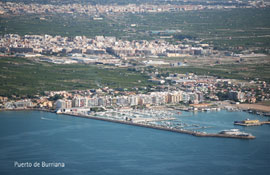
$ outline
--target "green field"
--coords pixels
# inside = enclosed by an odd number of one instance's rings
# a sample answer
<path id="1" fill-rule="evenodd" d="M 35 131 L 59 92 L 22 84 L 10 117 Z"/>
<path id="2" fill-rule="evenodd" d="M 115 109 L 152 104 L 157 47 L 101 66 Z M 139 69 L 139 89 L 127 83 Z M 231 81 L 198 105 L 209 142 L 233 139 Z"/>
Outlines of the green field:
<path id="1" fill-rule="evenodd" d="M 249 81 L 254 79 L 259 78 L 259 80 L 267 81 L 269 84 L 270 80 L 270 63 L 268 64 L 238 64 L 220 65 L 212 66 L 196 67 L 190 66 L 177 68 L 173 68 L 161 69 L 163 73 L 167 72 L 174 73 L 185 73 L 189 72 L 190 73 L 194 73 L 200 75 L 208 75 L 215 76 L 219 78 L 227 78 L 232 79 L 247 80 Z"/>
<path id="2" fill-rule="evenodd" d="M 7 96 L 14 95 L 21 96 L 34 95 L 45 91 L 68 90 L 90 89 L 108 86 L 112 88 L 128 88 L 145 86 L 150 85 L 154 85 L 147 81 L 148 77 L 140 73 L 121 68 L 114 69 L 110 68 L 104 68 L 94 65 L 75 64 L 69 65 L 61 65 L 46 63 L 38 63 L 34 61 L 22 58 L 0 58 L 0 81 L 1 85 L 0 92 L 0 96 Z M 158 70 L 162 73 L 184 73 L 191 72 L 200 75 L 210 75 L 222 78 L 227 78 L 245 80 L 253 80 L 257 78 L 265 81 L 270 82 L 270 64 L 239 64 L 237 65 L 218 65 L 210 67 L 209 66 L 201 67 L 194 67 L 190 66 L 177 68 L 161 68 Z"/>
<path id="3" fill-rule="evenodd" d="M 129 14 L 125 16 L 120 16 L 119 20 L 128 25 L 133 23 L 137 24 L 137 32 L 140 33 L 153 30 L 163 30 L 167 29 L 174 30 L 181 30 L 182 32 L 175 35 L 175 39 L 183 37 L 200 38 L 206 43 L 213 43 L 216 48 L 221 49 L 226 49 L 237 50 L 233 47 L 243 46 L 241 47 L 255 47 L 270 48 L 270 20 L 270 8 L 265 9 L 244 9 L 222 10 L 210 10 L 196 11 L 172 13 L 158 13 L 139 15 Z"/>
<path id="4" fill-rule="evenodd" d="M 20 35 L 31 34 L 47 34 L 55 36 L 56 35 L 72 37 L 77 36 L 84 36 L 93 37 L 98 35 L 115 36 L 120 36 L 121 32 L 120 28 L 122 27 L 107 18 L 101 21 L 96 21 L 91 18 L 93 17 L 85 16 L 77 16 L 65 14 L 66 15 L 60 14 L 55 15 L 26 15 L 16 16 L 0 17 L 0 34 L 15 33 Z"/>
<path id="5" fill-rule="evenodd" d="M 124 88 L 128 88 L 141 86 L 145 86 L 151 84 L 147 81 L 148 77 L 140 73 L 127 71 L 127 69 L 115 69 L 107 68 L 107 69 L 92 65 L 75 64 L 69 65 L 60 65 L 45 63 L 39 63 L 29 60 L 21 58 L 0 58 L 0 82 L 1 86 L 0 91 L 0 96 L 9 96 L 14 94 L 18 96 L 28 95 L 32 95 L 46 91 L 63 90 L 89 89 L 102 87 L 106 87 L 106 86 L 114 88 L 119 87 Z"/>
<path id="6" fill-rule="evenodd" d="M 0 35 L 11 33 L 16 33 L 20 35 L 31 34 L 43 34 L 58 35 L 72 37 L 82 35 L 89 37 L 94 37 L 98 35 L 115 36 L 119 38 L 131 40 L 138 39 L 145 39 L 150 40 L 159 38 L 159 34 L 151 34 L 151 31 L 166 30 L 179 30 L 183 31 L 174 35 L 174 39 L 170 42 L 174 42 L 183 38 L 195 38 L 199 39 L 204 43 L 212 43 L 218 50 L 231 50 L 235 52 L 251 48 L 255 48 L 260 52 L 269 53 L 270 47 L 270 8 L 260 9 L 209 10 L 168 13 L 152 13 L 115 15 L 111 16 L 103 16 L 103 21 L 94 21 L 91 17 L 83 15 L 64 15 L 60 14 L 56 15 L 38 15 L 0 16 Z M 124 69 L 105 69 L 97 66 L 77 64 L 75 65 L 58 65 L 46 63 L 38 63 L 26 59 L 18 58 L 0 58 L 0 81 L 1 85 L 0 92 L 0 96 L 8 96 L 12 94 L 20 95 L 31 95 L 40 93 L 46 90 L 62 90 L 85 89 L 96 88 L 100 86 L 119 87 L 125 87 L 144 86 L 149 84 L 146 76 L 135 72 L 131 72 Z M 224 78 L 229 78 L 250 80 L 257 78 L 270 82 L 270 63 L 268 64 L 237 64 L 196 67 L 193 66 L 167 69 L 162 69 L 163 72 L 176 72 L 181 73 L 192 72 L 202 75 L 211 75 Z M 136 24 L 136 27 L 131 27 L 131 24 Z M 170 58 L 170 60 L 177 60 L 177 58 Z M 137 82 L 141 79 L 141 83 Z"/>

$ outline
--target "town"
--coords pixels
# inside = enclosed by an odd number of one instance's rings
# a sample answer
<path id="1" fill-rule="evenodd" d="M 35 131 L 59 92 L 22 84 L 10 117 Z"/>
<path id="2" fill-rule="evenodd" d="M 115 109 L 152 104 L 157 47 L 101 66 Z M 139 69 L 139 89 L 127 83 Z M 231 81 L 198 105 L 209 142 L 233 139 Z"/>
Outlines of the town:
<path id="1" fill-rule="evenodd" d="M 199 43 L 195 46 L 180 44 L 174 45 L 161 39 L 159 40 L 148 41 L 144 40 L 137 40 L 129 41 L 117 40 L 116 37 L 110 36 L 97 36 L 93 39 L 82 36 L 77 36 L 73 38 L 67 37 L 44 35 L 30 35 L 20 36 L 16 34 L 7 34 L 0 37 L 0 51 L 10 53 L 33 53 L 57 55 L 58 54 L 82 54 L 97 55 L 108 56 L 108 54 L 114 56 L 118 58 L 133 57 L 158 56 L 175 56 L 198 55 L 209 55 L 212 51 L 208 44 L 201 44 Z"/>
<path id="2" fill-rule="evenodd" d="M 96 36 L 91 38 L 84 36 L 76 36 L 72 37 L 56 35 L 31 35 L 5 34 L 0 37 L 0 47 L 1 57 L 21 58 L 41 64 L 45 62 L 49 64 L 64 64 L 92 65 L 97 68 L 108 69 L 124 69 L 129 72 L 147 77 L 148 85 L 144 86 L 139 85 L 142 80 L 138 79 L 138 85 L 131 88 L 120 87 L 115 88 L 97 83 L 98 88 L 79 90 L 45 91 L 32 96 L 20 96 L 12 95 L 0 97 L 0 106 L 2 110 L 21 110 L 30 109 L 54 112 L 61 114 L 80 116 L 116 122 L 132 123 L 148 127 L 160 127 L 166 130 L 176 129 L 176 132 L 182 132 L 194 135 L 204 136 L 208 134 L 187 129 L 188 124 L 177 122 L 174 117 L 176 111 L 219 111 L 223 109 L 231 111 L 242 110 L 261 115 L 269 116 L 269 109 L 265 106 L 254 103 L 268 103 L 270 99 L 269 81 L 258 78 L 249 79 L 249 77 L 239 80 L 217 76 L 197 74 L 193 72 L 180 73 L 170 72 L 175 68 L 179 69 L 193 65 L 200 66 L 238 64 L 248 64 L 255 61 L 264 65 L 267 55 L 260 53 L 254 53 L 252 49 L 236 53 L 226 50 L 216 49 L 214 44 L 203 42 L 201 38 L 185 37 L 175 42 L 171 39 L 183 31 L 170 29 L 145 31 L 151 35 L 158 35 L 154 40 L 129 40 L 114 36 Z M 17 15 L 22 13 L 37 14 L 62 13 L 75 14 L 81 14 L 93 16 L 93 20 L 103 20 L 101 14 L 111 15 L 125 13 L 150 13 L 212 9 L 249 8 L 263 8 L 268 5 L 262 1 L 255 3 L 248 2 L 248 4 L 237 1 L 225 6 L 216 4 L 199 5 L 132 5 L 91 5 L 71 4 L 63 6 L 34 4 L 28 5 L 12 3 L 5 3 L 3 7 L 4 13 Z M 196 129 L 204 129 L 210 126 L 196 126 Z M 254 136 L 245 135 L 250 139 Z M 131 24 L 131 28 L 137 24 Z"/>
<path id="3" fill-rule="evenodd" d="M 8 2 L 4 3 L 5 2 L 0 2 L 0 14 L 13 14 L 17 15 L 25 13 L 30 14 L 48 14 L 52 13 L 53 14 L 57 13 L 62 14 L 60 13 L 75 14 L 81 14 L 93 16 L 93 20 L 100 20 L 104 19 L 98 15 L 103 14 L 110 14 L 133 13 L 153 13 L 166 12 L 189 11 L 193 10 L 216 9 L 244 8 L 262 8 L 270 6 L 269 2 L 260 1 L 250 1 L 246 2 L 235 0 L 237 1 L 230 1 L 226 3 L 223 3 L 207 1 L 205 4 L 188 4 L 182 5 L 166 4 L 162 5 L 148 4 L 135 5 L 137 4 L 119 5 L 98 5 L 84 4 L 86 5 L 80 4 L 64 4 L 60 5 L 50 4 L 29 4 Z"/>
<path id="4" fill-rule="evenodd" d="M 94 38 L 88 38 L 84 36 L 68 37 L 45 35 L 26 35 L 22 36 L 15 34 L 6 34 L 0 37 L 0 56 L 12 56 L 19 57 L 34 58 L 38 61 L 43 61 L 58 64 L 73 64 L 77 63 L 113 65 L 119 67 L 126 67 L 131 66 L 132 60 L 142 65 L 151 66 L 167 66 L 176 67 L 185 66 L 185 63 L 193 60 L 188 58 L 201 58 L 203 61 L 198 63 L 200 64 L 204 62 L 218 64 L 222 61 L 236 62 L 240 63 L 244 61 L 253 61 L 255 57 L 257 61 L 264 62 L 267 55 L 259 53 L 255 53 L 250 50 L 243 52 L 243 54 L 238 54 L 231 52 L 219 50 L 215 50 L 213 45 L 206 44 L 196 40 L 190 40 L 186 39 L 173 44 L 163 39 L 149 40 L 133 40 L 131 41 L 118 39 L 113 36 L 97 36 Z M 182 62 L 169 58 L 177 58 L 185 58 Z"/>
<path id="5" fill-rule="evenodd" d="M 183 44 L 171 44 L 162 39 L 150 41 L 142 40 L 136 41 L 138 40 L 129 41 L 117 40 L 116 37 L 102 36 L 97 36 L 93 39 L 82 36 L 77 36 L 73 38 L 67 37 L 44 35 L 30 35 L 20 36 L 16 34 L 7 34 L 0 38 L 0 52 L 11 55 L 26 57 L 39 57 L 39 61 L 44 61 L 61 64 L 82 63 L 97 63 L 106 64 L 121 65 L 123 60 L 131 59 L 144 58 L 172 57 L 199 56 L 212 55 L 212 48 L 207 44 L 201 44 L 199 43 L 191 45 Z M 154 65 L 168 65 L 168 62 L 150 60 L 146 61 L 144 60 L 143 64 Z"/>
<path id="6" fill-rule="evenodd" d="M 160 85 L 149 87 L 133 88 L 132 90 L 122 89 L 114 89 L 107 87 L 96 89 L 67 91 L 45 92 L 45 96 L 36 95 L 33 99 L 23 99 L 13 100 L 6 97 L 1 97 L 1 110 L 37 110 L 55 112 L 58 114 L 62 114 L 93 119 L 151 128 L 176 132 L 202 137 L 224 137 L 246 139 L 255 139 L 253 135 L 235 130 L 225 130 L 218 133 L 208 133 L 201 131 L 207 128 L 211 128 L 211 126 L 185 123 L 176 119 L 175 115 L 182 115 L 182 111 L 191 111 L 195 112 L 228 110 L 231 111 L 242 110 L 260 115 L 269 116 L 270 112 L 269 109 L 264 110 L 248 108 L 239 106 L 241 102 L 255 103 L 257 99 L 260 101 L 270 101 L 270 96 L 269 85 L 264 82 L 258 81 L 256 90 L 253 89 L 243 88 L 244 84 L 235 82 L 227 79 L 219 79 L 209 76 L 198 76 L 194 74 L 186 73 L 188 74 L 174 74 L 166 76 L 164 81 L 160 81 Z M 249 122 L 249 125 L 269 124 L 269 121 L 249 121 L 248 119 L 240 122 Z M 171 85 L 163 85 L 169 83 Z M 40 118 L 45 120 L 47 118 Z"/>
<path id="7" fill-rule="evenodd" d="M 269 130 L 270 122 L 270 0 L 1 0 L 0 5 L 0 153 L 0 174 L 94 174 L 116 174 L 121 175 L 134 174 L 147 175 L 164 174 L 168 175 L 183 174 L 191 175 L 200 174 L 270 174 L 269 161 L 270 134 Z"/>
<path id="8" fill-rule="evenodd" d="M 16 99 L 15 96 L 13 100 L 6 97 L 0 97 L 2 109 L 19 109 L 36 108 L 61 112 L 75 108 L 87 108 L 88 110 L 91 108 L 140 108 L 150 108 L 154 106 L 186 106 L 182 109 L 199 110 L 203 110 L 212 106 L 217 107 L 218 101 L 230 100 L 234 102 L 234 104 L 245 103 L 254 103 L 258 101 L 270 101 L 270 95 L 269 84 L 263 81 L 251 82 L 250 83 L 257 86 L 256 88 L 249 88 L 246 83 L 228 79 L 220 79 L 210 76 L 200 76 L 192 73 L 182 74 L 169 74 L 168 77 L 158 78 L 159 77 L 158 73 L 155 73 L 155 77 L 151 77 L 150 81 L 156 80 L 157 84 L 156 86 L 146 87 L 135 87 L 130 90 L 123 88 L 114 89 L 107 87 L 96 89 L 82 90 L 45 92 L 45 96 L 36 95 L 33 99 Z"/>
<path id="9" fill-rule="evenodd" d="M 180 104 L 188 106 L 188 104 L 195 104 L 190 108 L 197 110 L 196 105 L 206 107 L 211 106 L 211 102 L 229 100 L 239 103 L 252 103 L 270 101 L 270 91 L 268 82 L 258 79 L 241 81 L 206 75 L 198 75 L 188 72 L 186 74 L 167 72 L 162 69 L 167 68 L 183 67 L 187 66 L 189 58 L 193 56 L 205 58 L 205 56 L 211 57 L 226 56 L 226 52 L 213 50 L 213 47 L 199 42 L 195 42 L 191 45 L 180 43 L 176 44 L 172 44 L 161 39 L 152 41 L 140 40 L 126 41 L 110 36 L 97 36 L 94 38 L 88 38 L 84 36 L 68 37 L 45 35 L 30 35 L 20 36 L 16 34 L 6 34 L 0 38 L 0 49 L 3 57 L 23 57 L 32 61 L 45 62 L 57 64 L 93 64 L 96 66 L 111 68 L 128 68 L 127 71 L 138 73 L 142 73 L 148 77 L 148 81 L 154 84 L 153 86 L 139 87 L 135 87 L 130 89 L 122 88 L 113 89 L 105 86 L 99 88 L 82 91 L 75 90 L 71 91 L 47 92 L 45 97 L 38 95 L 33 99 L 26 99 L 15 101 L 11 101 L 5 97 L 1 97 L 1 107 L 5 109 L 33 108 L 37 108 L 60 111 L 73 108 L 85 108 L 89 109 L 95 107 L 107 108 L 132 107 L 132 108 L 141 107 L 162 106 L 170 104 Z M 182 62 L 175 60 L 165 59 L 171 57 L 182 57 L 186 59 Z M 237 57 L 239 63 L 245 59 Z M 202 65 L 203 61 L 198 63 Z M 218 60 L 216 63 L 220 64 Z M 210 104 L 205 105 L 206 102 Z"/>

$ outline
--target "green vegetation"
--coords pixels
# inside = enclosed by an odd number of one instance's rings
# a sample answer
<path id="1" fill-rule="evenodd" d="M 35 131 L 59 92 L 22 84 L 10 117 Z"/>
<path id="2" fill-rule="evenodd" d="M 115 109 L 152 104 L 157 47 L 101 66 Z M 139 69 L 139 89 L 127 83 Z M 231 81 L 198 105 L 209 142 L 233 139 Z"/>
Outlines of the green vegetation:
<path id="1" fill-rule="evenodd" d="M 168 29 L 173 30 L 181 30 L 182 32 L 175 35 L 175 39 L 180 38 L 200 38 L 206 43 L 213 43 L 217 49 L 233 49 L 238 46 L 249 47 L 265 47 L 269 48 L 270 44 L 270 40 L 269 36 L 270 32 L 269 27 L 270 29 L 270 9 L 243 9 L 221 10 L 214 10 L 192 11 L 173 13 L 157 13 L 140 15 L 129 14 L 119 17 L 119 21 L 122 21 L 128 25 L 133 23 L 137 24 L 137 33 L 155 30 L 164 30 Z"/>
<path id="2" fill-rule="evenodd" d="M 88 16 L 76 14 L 38 15 L 4 16 L 0 16 L 0 35 L 11 33 L 16 33 L 20 35 L 31 34 L 43 34 L 58 35 L 72 37 L 82 35 L 89 37 L 93 37 L 98 35 L 115 36 L 119 38 L 132 40 L 139 39 L 155 39 L 161 36 L 157 33 L 151 33 L 151 31 L 168 30 L 181 30 L 181 33 L 174 33 L 171 42 L 181 41 L 185 38 L 193 39 L 195 38 L 200 39 L 204 43 L 214 44 L 215 48 L 221 50 L 231 50 L 235 52 L 251 48 L 255 48 L 260 52 L 269 53 L 270 41 L 270 8 L 261 8 L 257 9 L 244 9 L 191 11 L 170 13 L 160 13 L 126 14 L 106 16 L 102 16 L 104 20 L 96 21 Z M 96 88 L 102 86 L 116 87 L 126 88 L 124 87 L 144 86 L 149 84 L 145 75 L 123 69 L 105 69 L 97 66 L 89 65 L 58 65 L 46 63 L 37 63 L 30 60 L 19 58 L 0 58 L 0 64 L 1 68 L 0 73 L 0 96 L 8 96 L 14 94 L 19 96 L 40 93 L 46 90 L 62 90 L 85 89 Z M 203 75 L 211 75 L 224 78 L 243 79 L 249 80 L 257 78 L 270 82 L 270 64 L 249 64 L 236 64 L 199 67 L 192 66 L 166 69 L 161 70 L 165 72 L 176 72 L 181 73 L 192 72 Z M 185 61 L 183 59 L 195 59 L 193 58 L 165 58 L 171 60 Z M 131 27 L 131 24 L 136 24 L 136 27 Z M 140 84 L 137 80 L 141 80 Z"/>
<path id="3" fill-rule="evenodd" d="M 97 112 L 101 112 L 105 111 L 105 109 L 101 107 L 94 107 L 90 108 L 90 111 Z"/>
<path id="4" fill-rule="evenodd" d="M 92 17 L 81 15 L 83 16 L 76 16 L 68 14 L 57 14 L 55 15 L 45 15 L 47 16 L 39 15 L 32 15 L 12 16 L 4 17 L 6 18 L 0 17 L 0 34 L 14 33 L 20 35 L 33 34 L 31 35 L 38 34 L 44 34 L 65 36 L 69 37 L 80 36 L 84 36 L 93 37 L 99 35 L 111 36 L 115 36 L 120 37 L 123 27 L 120 26 L 115 22 L 107 18 L 100 21 L 96 21 L 92 19 Z"/>
<path id="5" fill-rule="evenodd" d="M 126 69 L 107 69 L 92 65 L 75 64 L 71 65 L 60 65 L 45 63 L 38 63 L 31 60 L 20 58 L 1 58 L 0 61 L 0 82 L 1 86 L 0 91 L 0 96 L 4 96 L 17 95 L 17 96 L 32 95 L 46 91 L 61 90 L 65 90 L 88 89 L 96 88 L 108 86 L 109 87 L 115 88 L 119 87 L 124 88 L 129 88 L 139 86 L 145 86 L 151 84 L 147 81 L 147 77 L 143 74 L 138 73 L 129 71 Z"/>
<path id="6" fill-rule="evenodd" d="M 219 10 L 185 11 L 187 12 L 154 13 L 134 14 L 129 13 L 120 15 L 102 16 L 104 20 L 96 21 L 88 16 L 76 14 L 76 15 L 67 14 L 49 15 L 28 15 L 0 17 L 0 34 L 15 33 L 22 35 L 29 34 L 46 34 L 66 36 L 74 36 L 83 35 L 89 37 L 93 37 L 97 35 L 113 36 L 130 40 L 139 39 L 145 39 L 147 40 L 159 38 L 159 34 L 154 34 L 150 31 L 165 30 L 181 30 L 182 32 L 173 34 L 174 38 L 172 42 L 186 38 L 196 38 L 201 39 L 205 43 L 213 43 L 216 49 L 225 50 L 232 50 L 236 52 L 241 49 L 258 47 L 258 51 L 267 53 L 270 45 L 270 8 L 260 8 L 258 9 L 241 9 Z M 136 27 L 131 27 L 131 24 L 136 24 Z M 167 34 L 171 35 L 172 33 Z"/>
<path id="7" fill-rule="evenodd" d="M 173 68 L 161 69 L 162 72 L 181 73 L 185 73 L 189 72 L 190 73 L 194 73 L 200 75 L 210 75 L 222 78 L 236 79 L 243 80 L 253 80 L 257 78 L 258 78 L 265 81 L 270 82 L 270 64 L 230 64 L 228 65 L 218 65 L 214 66 L 196 67 L 190 66 L 177 68 Z"/>

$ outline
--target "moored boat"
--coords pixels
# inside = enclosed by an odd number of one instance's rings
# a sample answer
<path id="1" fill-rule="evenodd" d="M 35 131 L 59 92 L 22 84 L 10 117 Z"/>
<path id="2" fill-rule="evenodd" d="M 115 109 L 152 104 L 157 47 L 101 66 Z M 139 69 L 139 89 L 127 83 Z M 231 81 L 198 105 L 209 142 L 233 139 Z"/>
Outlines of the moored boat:
<path id="1" fill-rule="evenodd" d="M 223 130 L 218 133 L 221 134 L 232 135 L 239 136 L 253 136 L 249 133 L 247 133 L 239 131 L 239 129 L 230 129 L 228 130 Z"/>

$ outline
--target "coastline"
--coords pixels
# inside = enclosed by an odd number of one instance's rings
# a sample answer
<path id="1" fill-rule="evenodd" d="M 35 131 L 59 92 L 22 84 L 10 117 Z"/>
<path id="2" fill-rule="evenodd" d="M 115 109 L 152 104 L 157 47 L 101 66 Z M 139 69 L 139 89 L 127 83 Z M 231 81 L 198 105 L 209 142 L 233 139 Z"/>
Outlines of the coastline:
<path id="1" fill-rule="evenodd" d="M 55 110 L 44 109 L 34 108 L 17 108 L 13 109 L 0 109 L 0 112 L 4 111 L 2 112 L 7 111 L 41 111 L 55 113 Z"/>

